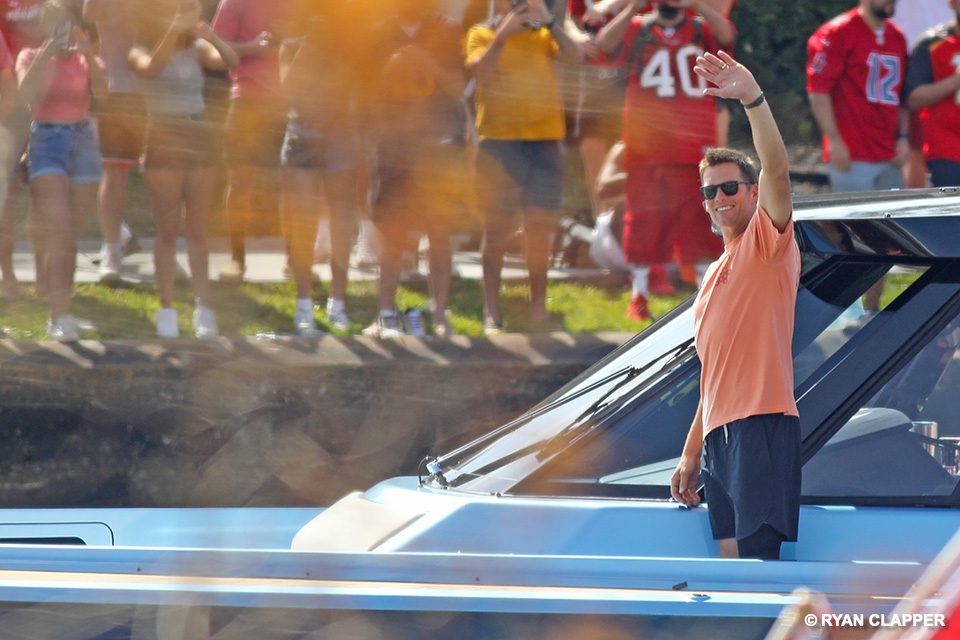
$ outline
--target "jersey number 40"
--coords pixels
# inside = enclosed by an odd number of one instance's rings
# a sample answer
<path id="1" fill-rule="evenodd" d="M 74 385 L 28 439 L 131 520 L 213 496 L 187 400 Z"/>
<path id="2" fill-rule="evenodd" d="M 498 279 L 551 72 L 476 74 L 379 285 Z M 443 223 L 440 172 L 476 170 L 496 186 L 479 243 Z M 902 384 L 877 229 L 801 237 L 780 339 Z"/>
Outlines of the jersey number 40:
<path id="1" fill-rule="evenodd" d="M 650 57 L 642 72 L 640 79 L 640 87 L 647 89 L 655 89 L 658 98 L 674 98 L 677 94 L 677 79 L 683 93 L 687 96 L 693 98 L 703 98 L 703 91 L 706 87 L 706 81 L 692 71 L 693 63 L 698 55 L 702 55 L 702 49 L 696 45 L 690 44 L 677 50 L 675 54 L 675 66 L 678 79 L 674 75 L 670 49 L 658 49 Z"/>

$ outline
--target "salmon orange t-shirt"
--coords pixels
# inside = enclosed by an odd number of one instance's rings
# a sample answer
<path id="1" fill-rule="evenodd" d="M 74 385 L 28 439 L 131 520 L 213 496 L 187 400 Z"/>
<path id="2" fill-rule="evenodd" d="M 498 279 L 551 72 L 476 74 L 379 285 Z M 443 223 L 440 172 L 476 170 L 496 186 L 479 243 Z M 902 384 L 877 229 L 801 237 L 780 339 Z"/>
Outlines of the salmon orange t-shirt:
<path id="1" fill-rule="evenodd" d="M 800 253 L 794 238 L 793 221 L 780 233 L 763 208 L 758 208 L 742 235 L 728 243 L 719 259 L 710 265 L 694 304 L 695 345 L 702 364 L 701 391 L 704 438 L 713 429 L 749 416 L 776 413 L 798 416 L 794 392 L 792 341 L 796 300 L 800 271 Z"/>

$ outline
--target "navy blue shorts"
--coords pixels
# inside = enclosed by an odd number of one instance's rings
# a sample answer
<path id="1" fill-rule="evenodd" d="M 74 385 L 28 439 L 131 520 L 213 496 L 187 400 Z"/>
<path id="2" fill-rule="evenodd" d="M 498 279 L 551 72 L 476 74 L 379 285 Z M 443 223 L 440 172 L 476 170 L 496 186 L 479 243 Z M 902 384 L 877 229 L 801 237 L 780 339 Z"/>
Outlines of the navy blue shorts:
<path id="1" fill-rule="evenodd" d="M 960 163 L 945 159 L 934 159 L 926 161 L 927 167 L 931 175 L 931 183 L 935 187 L 960 186 Z"/>
<path id="2" fill-rule="evenodd" d="M 763 414 L 737 420 L 711 431 L 705 439 L 702 460 L 702 477 L 712 531 L 715 539 L 735 538 L 742 541 L 755 533 L 765 524 L 782 534 L 785 540 L 796 541 L 801 485 L 800 426 L 798 417 L 781 414 Z"/>
<path id="3" fill-rule="evenodd" d="M 488 215 L 512 215 L 517 206 L 525 207 L 530 206 L 552 209 L 560 209 L 563 186 L 563 164 L 559 141 L 495 140 L 485 139 L 480 142 L 478 164 L 478 200 L 484 204 Z"/>

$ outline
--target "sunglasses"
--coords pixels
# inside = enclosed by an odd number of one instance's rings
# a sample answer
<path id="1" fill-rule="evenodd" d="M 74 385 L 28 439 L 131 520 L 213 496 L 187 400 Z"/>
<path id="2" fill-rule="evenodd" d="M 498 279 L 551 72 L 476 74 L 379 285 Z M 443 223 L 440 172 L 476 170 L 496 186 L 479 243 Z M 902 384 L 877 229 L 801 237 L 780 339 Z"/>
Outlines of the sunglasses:
<path id="1" fill-rule="evenodd" d="M 737 194 L 741 184 L 746 185 L 754 184 L 753 182 L 745 181 L 727 181 L 716 185 L 707 185 L 700 187 L 699 191 L 705 200 L 713 200 L 717 195 L 718 189 L 722 190 L 725 195 L 730 196 Z"/>

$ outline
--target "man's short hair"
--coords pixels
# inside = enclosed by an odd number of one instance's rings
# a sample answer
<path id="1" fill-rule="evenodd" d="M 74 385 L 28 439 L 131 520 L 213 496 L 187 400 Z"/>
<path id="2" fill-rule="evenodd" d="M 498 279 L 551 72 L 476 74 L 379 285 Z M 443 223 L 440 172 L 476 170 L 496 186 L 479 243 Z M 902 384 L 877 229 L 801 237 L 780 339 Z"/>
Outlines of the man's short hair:
<path id="1" fill-rule="evenodd" d="M 699 163 L 699 170 L 701 177 L 707 167 L 730 163 L 736 164 L 739 168 L 744 180 L 756 184 L 758 181 L 758 170 L 750 158 L 742 152 L 734 149 L 718 147 L 709 149 Z"/>

